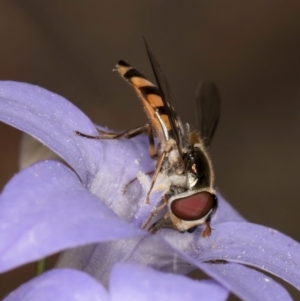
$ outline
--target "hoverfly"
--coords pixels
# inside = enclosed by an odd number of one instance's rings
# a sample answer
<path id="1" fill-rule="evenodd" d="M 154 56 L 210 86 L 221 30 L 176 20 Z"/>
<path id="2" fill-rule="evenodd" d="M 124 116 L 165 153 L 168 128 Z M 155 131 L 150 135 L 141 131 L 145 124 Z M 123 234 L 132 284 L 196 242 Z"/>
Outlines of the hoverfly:
<path id="1" fill-rule="evenodd" d="M 149 227 L 148 232 L 154 233 L 162 228 L 172 228 L 182 232 L 193 232 L 200 225 L 205 225 L 206 229 L 202 233 L 202 237 L 210 236 L 211 232 L 210 221 L 217 208 L 218 203 L 215 191 L 213 187 L 214 177 L 211 161 L 206 150 L 210 143 L 218 122 L 220 111 L 220 98 L 216 86 L 210 82 L 202 82 L 199 86 L 196 101 L 198 117 L 200 121 L 200 135 L 190 129 L 189 125 L 181 122 L 170 102 L 170 91 L 168 83 L 162 72 L 156 59 L 145 40 L 146 49 L 157 83 L 157 87 L 149 81 L 139 72 L 124 61 L 119 61 L 115 69 L 134 89 L 141 100 L 150 123 L 120 134 L 110 133 L 103 133 L 95 137 L 76 132 L 76 134 L 89 138 L 102 139 L 113 139 L 130 138 L 143 133 L 147 133 L 149 138 L 149 153 L 151 157 L 156 159 L 156 167 L 146 199 L 146 203 L 149 203 L 149 197 L 159 174 L 162 173 L 167 176 L 171 183 L 169 191 L 164 197 L 161 205 L 152 212 L 141 228 L 146 228 L 154 216 L 162 209 L 167 206 L 167 214 Z M 158 146 L 155 150 L 154 137 L 158 138 Z"/>

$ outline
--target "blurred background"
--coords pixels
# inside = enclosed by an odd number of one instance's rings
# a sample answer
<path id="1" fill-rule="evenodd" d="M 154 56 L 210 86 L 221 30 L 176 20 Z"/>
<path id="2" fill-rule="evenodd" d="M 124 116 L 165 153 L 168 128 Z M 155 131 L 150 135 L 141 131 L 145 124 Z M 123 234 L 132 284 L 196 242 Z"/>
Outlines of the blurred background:
<path id="1" fill-rule="evenodd" d="M 119 58 L 126 60 L 152 80 L 153 78 L 142 37 L 146 37 L 151 48 L 158 58 L 172 88 L 175 106 L 183 121 L 194 123 L 194 97 L 196 87 L 200 79 L 209 79 L 217 82 L 222 98 L 222 116 L 210 151 L 214 164 L 217 187 L 230 203 L 249 221 L 274 228 L 300 241 L 299 213 L 300 199 L 298 192 L 300 167 L 300 1 L 255 0 L 249 1 L 230 0 L 224 1 L 146 1 L 130 0 L 126 1 L 64 0 L 0 0 L 0 79 L 26 82 L 38 85 L 64 96 L 84 111 L 94 122 L 119 130 L 124 130 L 146 123 L 146 118 L 140 104 L 133 92 L 112 70 Z M 0 153 L 0 190 L 18 169 L 18 149 L 21 135 L 19 131 L 0 123 Z M 33 264 L 0 276 L 0 297 L 34 275 Z M 299 300 L 300 294 L 287 285 L 294 297 Z"/>

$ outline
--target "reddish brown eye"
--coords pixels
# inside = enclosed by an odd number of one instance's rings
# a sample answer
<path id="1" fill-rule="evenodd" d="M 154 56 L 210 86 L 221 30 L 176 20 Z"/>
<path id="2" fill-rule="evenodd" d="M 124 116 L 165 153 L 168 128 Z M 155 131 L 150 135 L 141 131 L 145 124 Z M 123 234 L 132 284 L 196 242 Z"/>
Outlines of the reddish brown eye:
<path id="1" fill-rule="evenodd" d="M 174 200 L 171 204 L 171 209 L 174 215 L 179 218 L 185 220 L 197 220 L 202 218 L 208 214 L 210 210 L 214 208 L 215 202 L 215 196 L 207 192 L 200 192 L 189 196 Z"/>

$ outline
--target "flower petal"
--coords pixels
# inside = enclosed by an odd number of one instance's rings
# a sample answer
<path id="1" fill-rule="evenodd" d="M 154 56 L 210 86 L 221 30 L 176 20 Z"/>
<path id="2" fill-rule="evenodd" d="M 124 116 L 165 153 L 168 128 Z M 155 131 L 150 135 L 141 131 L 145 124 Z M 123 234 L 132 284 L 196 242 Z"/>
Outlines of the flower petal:
<path id="1" fill-rule="evenodd" d="M 68 269 L 53 269 L 53 270 L 46 272 L 24 284 L 8 295 L 3 301 L 42 301 L 67 301 L 89 300 L 98 301 L 108 301 L 109 299 L 108 294 L 101 284 L 93 278 L 85 273 L 79 271 Z"/>
<path id="2" fill-rule="evenodd" d="M 0 81 L 0 120 L 17 128 L 31 135 L 51 149 L 67 162 L 77 173 L 85 184 L 87 183 L 94 173 L 98 172 L 101 155 L 101 144 L 97 141 L 90 141 L 90 143 L 86 143 L 86 139 L 76 136 L 74 132 L 77 130 L 92 135 L 97 135 L 97 130 L 88 117 L 81 112 L 78 108 L 64 98 L 56 94 L 39 87 L 28 84 L 8 81 Z"/>
<path id="3" fill-rule="evenodd" d="M 262 301 L 271 300 L 290 300 L 285 289 L 269 277 L 261 273 L 238 264 L 230 263 L 221 265 L 209 263 L 203 263 L 201 259 L 196 259 L 175 248 L 170 245 L 161 237 L 157 235 L 149 235 L 143 238 L 135 237 L 127 239 L 78 248 L 64 252 L 60 266 L 68 266 L 84 270 L 93 276 L 105 285 L 108 285 L 108 280 L 111 270 L 115 264 L 121 261 L 125 261 L 132 264 L 138 264 L 144 266 L 151 267 L 157 270 L 173 273 L 187 274 L 196 268 L 200 269 L 216 280 L 229 290 L 240 297 L 244 300 L 257 300 Z M 178 247 L 180 243 L 180 235 L 185 237 L 185 234 L 177 233 Z M 201 258 L 201 254 L 198 249 L 194 255 Z M 190 237 L 193 235 L 186 234 Z"/>
<path id="4" fill-rule="evenodd" d="M 145 267 L 139 267 L 127 264 L 120 264 L 113 268 L 111 275 L 109 288 L 111 297 L 111 301 L 127 300 L 130 301 L 134 300 L 145 301 L 162 300 L 187 301 L 191 300 L 219 301 L 226 300 L 228 296 L 228 291 L 215 282 L 210 280 L 196 281 L 183 276 L 159 272 Z"/>
<path id="5" fill-rule="evenodd" d="M 134 139 L 118 141 L 106 141 L 102 142 L 102 161 L 100 170 L 94 176 L 87 185 L 92 192 L 102 200 L 117 214 L 128 221 L 133 219 L 132 216 L 136 217 L 138 214 L 134 211 L 138 210 L 141 205 L 137 204 L 143 196 L 142 205 L 145 205 L 146 194 L 139 181 L 135 181 L 129 185 L 126 185 L 135 179 L 137 173 L 141 170 L 148 171 L 154 169 L 153 162 L 150 158 L 146 146 L 147 140 L 143 137 L 138 137 Z M 52 159 L 63 161 L 55 153 L 27 134 L 24 134 L 22 138 L 20 161 L 21 168 L 25 167 L 41 160 Z M 150 205 L 145 206 L 149 215 L 155 203 L 155 201 Z M 151 198 L 156 197 L 158 203 L 161 199 L 158 194 L 154 193 Z M 128 193 L 123 194 L 123 189 L 127 186 Z M 139 217 L 138 226 L 140 227 L 143 221 Z M 87 138 L 81 138 L 88 142 Z"/>
<path id="6" fill-rule="evenodd" d="M 74 172 L 61 163 L 54 161 L 42 161 L 20 172 L 8 183 L 0 197 L 0 268 L 2 272 L 22 264 L 39 259 L 64 249 L 97 242 L 114 240 L 137 235 L 143 235 L 145 232 L 122 220 L 103 203 L 83 186 Z"/>
<path id="7" fill-rule="evenodd" d="M 289 294 L 284 288 L 271 278 L 259 272 L 239 264 L 229 263 L 224 264 L 220 263 L 218 264 L 207 264 L 208 270 L 215 270 L 218 275 L 215 274 L 216 280 L 224 279 L 223 284 L 226 284 L 226 288 L 238 296 L 243 300 L 252 301 L 258 300 L 269 301 L 291 301 L 293 300 Z"/>
<path id="8" fill-rule="evenodd" d="M 147 146 L 147 138 L 143 135 L 132 139 L 127 139 L 104 141 L 101 148 L 102 154 L 99 172 L 96 173 L 88 186 L 90 191 L 99 198 L 119 216 L 123 219 L 130 221 L 141 202 L 145 203 L 145 196 L 142 201 L 143 193 L 143 188 L 136 177 L 139 171 L 150 172 L 154 170 L 154 161 L 150 158 Z M 122 192 L 126 186 L 126 193 Z"/>
<path id="9" fill-rule="evenodd" d="M 228 222 L 215 225 L 211 237 L 205 239 L 199 238 L 192 241 L 183 246 L 183 239 L 179 245 L 177 242 L 179 238 L 174 236 L 170 240 L 170 234 L 167 238 L 170 243 L 175 247 L 179 247 L 193 258 L 197 258 L 201 261 L 218 260 L 220 259 L 232 262 L 236 262 L 252 266 L 271 273 L 285 280 L 300 290 L 300 244 L 294 240 L 275 230 L 259 225 L 243 222 Z"/>
<path id="10" fill-rule="evenodd" d="M 173 273 L 186 273 L 193 270 L 197 267 L 206 273 L 236 295 L 240 296 L 244 300 L 257 300 L 264 301 L 269 300 L 291 300 L 287 297 L 286 299 L 282 297 L 289 295 L 283 287 L 271 279 L 260 272 L 251 269 L 234 263 L 228 264 L 223 264 L 203 263 L 202 255 L 200 250 L 196 248 L 194 253 L 189 255 L 169 245 L 160 237 L 156 235 L 152 235 L 142 239 L 140 244 L 136 247 L 134 252 L 127 258 L 128 262 L 137 263 L 157 269 Z M 181 245 L 179 232 L 177 238 L 178 243 L 177 247 Z M 283 298 L 281 299 L 276 299 L 276 296 Z M 194 258 L 199 258 L 198 260 Z"/>
<path id="11" fill-rule="evenodd" d="M 127 261 L 131 254 L 136 254 L 135 250 L 143 238 L 138 236 L 119 240 L 79 247 L 64 251 L 59 258 L 56 265 L 58 267 L 65 267 L 82 270 L 90 274 L 104 285 L 109 286 L 109 279 L 113 266 L 118 263 L 123 261 Z M 147 250 L 143 255 L 148 258 L 148 253 Z M 155 262 L 156 258 L 152 257 Z"/>
<path id="12" fill-rule="evenodd" d="M 135 189 L 139 193 L 122 195 L 122 190 L 126 184 L 135 178 L 139 171 L 151 172 L 154 168 L 154 164 L 149 155 L 147 147 L 147 140 L 145 136 L 132 139 L 112 140 L 98 140 L 75 136 L 75 130 L 91 135 L 98 135 L 98 131 L 86 115 L 64 98 L 39 87 L 23 83 L 1 81 L 0 86 L 0 120 L 9 124 L 31 135 L 56 153 L 70 165 L 92 192 L 102 200 L 123 218 L 129 220 L 132 216 L 131 204 L 138 202 L 137 198 L 131 197 L 141 194 L 141 187 L 135 183 L 128 188 Z"/>

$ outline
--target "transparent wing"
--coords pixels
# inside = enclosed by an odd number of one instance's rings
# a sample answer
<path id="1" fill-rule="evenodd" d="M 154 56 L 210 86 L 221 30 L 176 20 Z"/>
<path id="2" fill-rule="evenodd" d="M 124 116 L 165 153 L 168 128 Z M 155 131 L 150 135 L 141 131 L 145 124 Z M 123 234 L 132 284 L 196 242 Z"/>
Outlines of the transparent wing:
<path id="1" fill-rule="evenodd" d="M 212 138 L 214 134 L 219 120 L 221 108 L 221 101 L 218 89 L 214 83 L 210 81 L 201 81 L 198 86 L 196 96 L 196 110 L 198 125 L 198 129 L 200 129 L 201 137 L 206 147 L 208 147 L 211 143 Z"/>
<path id="2" fill-rule="evenodd" d="M 183 136 L 182 129 L 180 120 L 174 109 L 171 104 L 171 92 L 170 87 L 166 78 L 162 71 L 158 62 L 155 56 L 150 49 L 145 38 L 144 39 L 145 45 L 150 62 L 154 73 L 158 88 L 161 92 L 162 99 L 165 107 L 166 113 L 168 115 L 171 126 L 176 143 L 179 151 L 181 152 L 183 140 L 182 142 Z"/>

